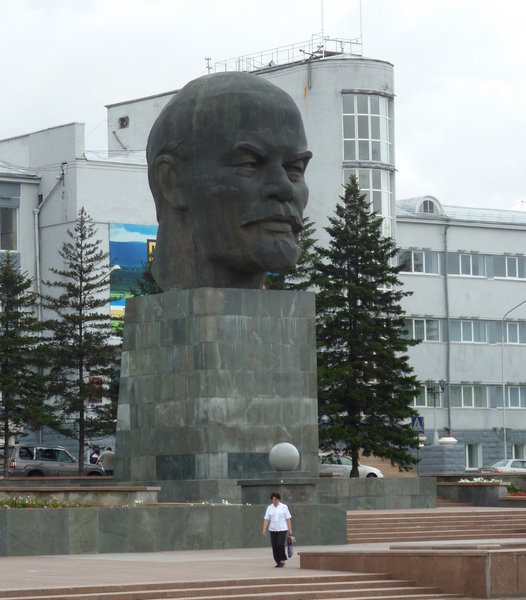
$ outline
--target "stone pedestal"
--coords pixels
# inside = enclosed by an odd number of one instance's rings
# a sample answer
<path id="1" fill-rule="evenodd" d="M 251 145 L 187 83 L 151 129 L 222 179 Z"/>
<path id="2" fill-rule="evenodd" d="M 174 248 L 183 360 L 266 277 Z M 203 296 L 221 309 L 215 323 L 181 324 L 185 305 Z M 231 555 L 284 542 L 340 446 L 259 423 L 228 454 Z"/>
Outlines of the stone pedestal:
<path id="1" fill-rule="evenodd" d="M 314 478 L 288 476 L 288 474 L 278 474 L 274 473 L 274 478 L 263 478 L 259 480 L 247 480 L 238 482 L 241 489 L 241 500 L 243 504 L 267 504 L 271 503 L 270 496 L 272 492 L 279 492 L 283 500 L 287 505 L 302 504 L 313 504 L 317 503 L 316 494 L 318 479 Z"/>
<path id="2" fill-rule="evenodd" d="M 314 294 L 307 292 L 202 288 L 195 290 L 174 290 L 158 295 L 129 299 L 126 306 L 116 444 L 118 460 L 114 475 L 117 481 L 158 483 L 162 488 L 160 500 L 208 500 L 210 493 L 237 495 L 237 480 L 258 479 L 271 469 L 267 455 L 275 444 L 288 441 L 300 451 L 299 469 L 316 478 L 318 471 L 318 445 L 315 318 Z"/>

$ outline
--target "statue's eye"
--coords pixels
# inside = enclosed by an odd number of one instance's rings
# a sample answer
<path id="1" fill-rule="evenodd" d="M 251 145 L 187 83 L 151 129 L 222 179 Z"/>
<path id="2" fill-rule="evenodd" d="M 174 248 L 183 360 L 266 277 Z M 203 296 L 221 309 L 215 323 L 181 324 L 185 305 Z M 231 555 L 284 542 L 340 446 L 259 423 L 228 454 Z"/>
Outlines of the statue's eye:
<path id="1" fill-rule="evenodd" d="M 244 175 L 248 174 L 249 175 L 253 174 L 259 166 L 262 160 L 261 158 L 250 153 L 244 152 L 242 154 L 237 156 L 231 161 L 230 165 L 236 169 L 240 174 Z"/>
<path id="2" fill-rule="evenodd" d="M 300 179 L 305 173 L 306 165 L 303 160 L 298 160 L 293 162 L 285 164 L 284 168 L 290 178 Z"/>
<path id="3" fill-rule="evenodd" d="M 239 167 L 251 168 L 255 168 L 259 164 L 258 163 L 257 159 L 253 158 L 249 159 L 247 159 L 239 162 L 235 165 Z"/>

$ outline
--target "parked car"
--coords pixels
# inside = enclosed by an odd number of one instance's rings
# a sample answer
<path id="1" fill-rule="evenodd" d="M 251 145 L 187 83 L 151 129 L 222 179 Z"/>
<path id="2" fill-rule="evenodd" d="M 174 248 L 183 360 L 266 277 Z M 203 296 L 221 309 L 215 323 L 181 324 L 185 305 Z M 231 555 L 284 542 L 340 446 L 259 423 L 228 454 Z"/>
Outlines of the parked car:
<path id="1" fill-rule="evenodd" d="M 521 473 L 526 474 L 526 460 L 520 459 L 502 459 L 488 466 L 485 466 L 478 469 L 478 473 L 491 474 Z"/>
<path id="2" fill-rule="evenodd" d="M 11 453 L 8 474 L 10 476 L 24 477 L 51 476 L 73 476 L 78 475 L 78 465 L 77 460 L 66 450 L 61 446 L 49 447 L 26 445 L 15 445 Z M 84 463 L 83 475 L 94 476 L 100 476 L 104 475 L 104 469 L 99 465 Z"/>
<path id="3" fill-rule="evenodd" d="M 320 473 L 327 472 L 331 472 L 337 475 L 350 477 L 353 463 L 351 458 L 345 455 L 334 453 L 327 454 L 319 454 L 319 469 Z M 371 477 L 383 478 L 383 474 L 379 469 L 358 463 L 358 467 L 359 477 Z"/>

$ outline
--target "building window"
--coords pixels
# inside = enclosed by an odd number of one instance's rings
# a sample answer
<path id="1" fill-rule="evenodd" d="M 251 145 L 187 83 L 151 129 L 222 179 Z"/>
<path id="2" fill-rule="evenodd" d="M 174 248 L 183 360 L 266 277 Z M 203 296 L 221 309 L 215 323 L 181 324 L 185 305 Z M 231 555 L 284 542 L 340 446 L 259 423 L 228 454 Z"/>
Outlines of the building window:
<path id="1" fill-rule="evenodd" d="M 507 334 L 507 344 L 519 344 L 519 324 L 515 322 L 506 322 Z"/>
<path id="2" fill-rule="evenodd" d="M 487 260 L 491 261 L 492 265 L 492 272 L 487 274 L 497 278 L 526 279 L 526 257 L 520 256 L 488 256 Z"/>
<path id="3" fill-rule="evenodd" d="M 449 390 L 450 394 L 449 398 L 451 408 L 487 408 L 487 399 L 486 386 L 480 385 L 457 385 L 455 384 L 450 386 Z"/>
<path id="4" fill-rule="evenodd" d="M 357 179 L 362 193 L 366 194 L 367 199 L 371 207 L 371 210 L 383 216 L 391 214 L 391 185 L 389 172 L 376 169 L 354 169 L 346 168 L 344 171 L 344 182 L 346 185 L 353 174 Z"/>
<path id="5" fill-rule="evenodd" d="M 488 321 L 488 340 L 490 344 L 500 344 L 502 341 L 502 323 L 499 321 Z"/>
<path id="6" fill-rule="evenodd" d="M 495 408 L 502 408 L 502 386 L 498 385 L 489 386 L 489 394 L 490 408 L 494 409 Z"/>
<path id="7" fill-rule="evenodd" d="M 440 407 L 442 394 L 440 391 L 432 391 L 427 389 L 426 386 L 421 386 L 416 397 L 413 402 L 413 407 L 424 407 L 431 408 L 435 407 L 435 401 L 436 403 L 436 407 Z"/>
<path id="8" fill-rule="evenodd" d="M 514 408 L 521 409 L 526 408 L 526 385 L 510 385 L 504 387 L 507 408 Z M 497 408 L 502 408 L 502 385 L 493 385 L 489 386 L 489 394 L 490 408 L 494 409 Z"/>
<path id="9" fill-rule="evenodd" d="M 0 182 L 0 250 L 14 251 L 18 251 L 18 212 L 20 201 L 20 184 Z"/>
<path id="10" fill-rule="evenodd" d="M 506 406 L 510 408 L 526 408 L 526 386 L 508 386 L 505 388 L 506 394 L 507 402 Z"/>
<path id="11" fill-rule="evenodd" d="M 418 393 L 413 402 L 413 406 L 418 407 L 425 407 L 426 405 L 426 390 L 424 386 L 423 386 L 419 389 Z"/>
<path id="12" fill-rule="evenodd" d="M 513 453 L 512 457 L 515 459 L 526 459 L 526 446 L 523 444 L 513 444 L 512 453 Z"/>
<path id="13" fill-rule="evenodd" d="M 449 252 L 447 255 L 447 273 L 451 275 L 478 276 L 486 276 L 485 255 L 465 253 Z"/>
<path id="14" fill-rule="evenodd" d="M 482 444 L 466 444 L 465 449 L 465 461 L 466 469 L 477 469 L 482 466 Z"/>
<path id="15" fill-rule="evenodd" d="M 510 278 L 517 278 L 518 276 L 518 264 L 517 257 L 506 257 L 507 273 L 507 277 Z"/>
<path id="16" fill-rule="evenodd" d="M 455 342 L 470 342 L 473 340 L 472 329 L 472 322 L 467 320 L 450 319 L 450 323 L 449 336 L 450 341 Z"/>
<path id="17" fill-rule="evenodd" d="M 403 272 L 421 273 L 430 274 L 443 274 L 444 270 L 444 257 L 443 253 L 436 251 L 410 250 L 400 250 L 398 256 L 398 260 Z"/>
<path id="18" fill-rule="evenodd" d="M 442 407 L 442 393 L 439 386 L 437 385 L 431 389 L 425 388 L 426 393 L 427 405 L 429 407 Z"/>
<path id="19" fill-rule="evenodd" d="M 0 249 L 2 250 L 17 251 L 17 217 L 18 209 L 9 207 L 0 207 Z"/>
<path id="20" fill-rule="evenodd" d="M 415 339 L 423 341 L 440 341 L 441 337 L 440 333 L 441 329 L 440 324 L 441 319 L 421 319 L 415 318 L 413 319 L 406 319 L 406 334 L 409 339 Z"/>
<path id="21" fill-rule="evenodd" d="M 477 343 L 486 343 L 487 339 L 486 326 L 486 322 L 481 320 L 473 320 L 473 341 Z"/>
<path id="22" fill-rule="evenodd" d="M 428 199 L 423 201 L 420 207 L 420 212 L 428 214 L 434 214 L 438 212 L 436 209 L 435 203 L 431 200 L 428 200 Z"/>
<path id="23" fill-rule="evenodd" d="M 449 338 L 451 342 L 478 343 L 486 343 L 487 339 L 486 322 L 481 320 L 467 320 L 451 319 L 449 325 L 450 325 Z"/>
<path id="24" fill-rule="evenodd" d="M 382 235 L 390 237 L 392 230 L 391 226 L 392 214 L 391 172 L 378 169 L 362 169 L 344 168 L 344 184 L 347 184 L 353 174 L 357 179 L 360 187 L 360 191 L 365 194 L 370 206 L 371 210 L 377 213 L 384 218 L 382 231 Z"/>
<path id="25" fill-rule="evenodd" d="M 434 251 L 424 251 L 424 269 L 425 273 L 432 274 L 440 274 L 444 270 L 440 268 L 441 266 L 441 262 L 442 254 L 438 252 Z"/>
<path id="26" fill-rule="evenodd" d="M 520 322 L 506 322 L 504 329 L 504 342 L 508 344 L 526 344 L 526 322 L 522 321 Z M 499 327 L 499 332 L 502 331 L 502 327 L 503 326 Z M 502 340 L 498 339 L 496 343 L 500 342 Z"/>
<path id="27" fill-rule="evenodd" d="M 390 107 L 388 98 L 379 96 L 363 94 L 344 94 L 342 98 L 343 102 L 343 119 L 344 161 L 372 161 L 390 164 L 391 147 L 390 138 Z"/>

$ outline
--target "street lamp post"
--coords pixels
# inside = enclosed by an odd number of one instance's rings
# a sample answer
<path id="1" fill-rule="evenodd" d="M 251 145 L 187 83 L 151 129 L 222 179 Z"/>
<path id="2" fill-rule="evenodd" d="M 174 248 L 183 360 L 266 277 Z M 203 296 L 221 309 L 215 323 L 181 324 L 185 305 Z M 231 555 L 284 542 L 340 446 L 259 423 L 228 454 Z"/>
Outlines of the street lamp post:
<path id="1" fill-rule="evenodd" d="M 113 272 L 120 270 L 121 268 L 119 264 L 115 264 L 109 269 L 110 270 L 94 283 L 97 285 L 110 278 Z"/>
<path id="2" fill-rule="evenodd" d="M 526 303 L 526 299 L 525 299 L 510 309 L 503 315 L 501 325 L 501 374 L 502 394 L 503 412 L 502 410 L 503 418 L 503 433 L 504 455 L 504 459 L 507 460 L 507 444 L 506 421 L 506 390 L 504 372 L 504 349 L 505 335 L 506 317 L 516 309 Z"/>
<path id="3" fill-rule="evenodd" d="M 444 389 L 445 383 L 442 379 L 437 383 L 431 380 L 426 380 L 426 387 L 428 394 L 433 394 L 433 408 L 434 426 L 433 441 L 433 445 L 438 445 L 439 443 L 438 432 L 437 428 L 436 407 L 436 396 L 439 392 L 436 386 L 440 386 L 440 394 Z"/>

